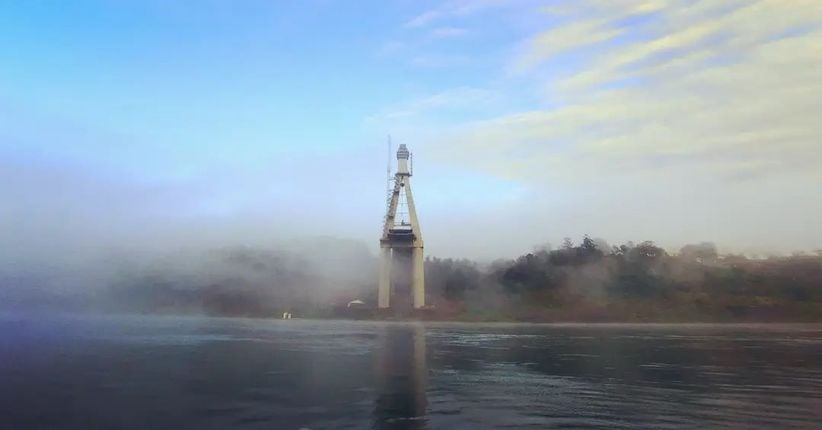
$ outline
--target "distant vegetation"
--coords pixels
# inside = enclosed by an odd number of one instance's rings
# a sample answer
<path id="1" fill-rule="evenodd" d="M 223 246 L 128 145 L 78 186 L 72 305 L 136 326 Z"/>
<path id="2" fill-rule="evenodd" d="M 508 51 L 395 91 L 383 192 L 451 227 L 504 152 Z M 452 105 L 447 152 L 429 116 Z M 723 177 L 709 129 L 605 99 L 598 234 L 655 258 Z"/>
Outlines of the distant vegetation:
<path id="1" fill-rule="evenodd" d="M 577 245 L 567 238 L 558 250 L 546 247 L 511 260 L 504 260 L 482 265 L 468 260 L 428 258 L 425 265 L 428 303 L 434 305 L 425 317 L 449 320 L 490 321 L 660 321 L 822 321 L 822 254 L 752 259 L 737 255 L 719 255 L 713 243 L 689 244 L 672 255 L 652 242 L 630 243 L 611 247 L 602 240 L 585 237 Z M 32 307 L 112 312 L 198 314 L 221 316 L 276 317 L 288 310 L 298 317 L 331 317 L 345 315 L 346 303 L 357 298 L 373 305 L 376 300 L 376 259 L 362 243 L 324 238 L 286 252 L 246 247 L 235 247 L 149 259 L 113 259 L 91 271 L 95 276 L 78 278 L 71 283 L 64 273 L 47 277 L 40 273 L 0 277 L 0 306 L 13 309 Z"/>
<path id="2" fill-rule="evenodd" d="M 593 240 L 586 236 L 577 246 L 567 238 L 560 249 L 536 251 L 510 261 L 501 261 L 482 269 L 470 261 L 430 259 L 426 267 L 429 292 L 433 297 L 440 317 L 474 320 L 576 321 L 822 321 L 822 255 L 798 255 L 755 260 L 737 255 L 719 255 L 712 243 L 688 245 L 673 255 L 651 242 L 610 247 L 601 240 Z"/>

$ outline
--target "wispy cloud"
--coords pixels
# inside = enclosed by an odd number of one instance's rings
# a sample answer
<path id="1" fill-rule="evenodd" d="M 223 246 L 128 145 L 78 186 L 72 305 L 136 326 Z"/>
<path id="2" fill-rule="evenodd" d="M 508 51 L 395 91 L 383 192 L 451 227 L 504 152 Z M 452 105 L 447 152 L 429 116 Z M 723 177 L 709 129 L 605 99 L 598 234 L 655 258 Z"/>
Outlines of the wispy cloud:
<path id="1" fill-rule="evenodd" d="M 438 111 L 436 97 L 383 112 L 412 132 L 425 129 L 428 145 L 421 150 L 445 165 L 462 167 L 529 188 L 528 197 L 507 206 L 520 225 L 507 233 L 516 236 L 525 224 L 529 230 L 540 231 L 548 218 L 557 231 L 614 231 L 680 244 L 697 236 L 743 248 L 753 246 L 784 250 L 788 247 L 814 247 L 822 238 L 812 222 L 822 214 L 822 201 L 813 185 L 822 181 L 822 103 L 822 79 L 822 3 L 815 0 L 580 0 L 539 5 L 519 3 L 504 19 L 536 26 L 534 31 L 510 45 L 510 58 L 486 84 L 503 90 L 496 95 L 505 99 L 535 97 L 540 103 L 508 106 L 440 121 L 438 114 L 428 117 L 410 112 Z M 423 28 L 464 25 L 459 15 L 448 2 L 413 23 Z M 493 33 L 494 15 L 482 14 L 483 29 L 467 26 L 478 39 Z M 470 94 L 445 91 L 452 103 Z"/>
<path id="2" fill-rule="evenodd" d="M 456 27 L 441 27 L 433 29 L 430 33 L 430 36 L 435 39 L 451 38 L 464 36 L 468 34 L 468 30 L 464 28 Z"/>
<path id="3" fill-rule="evenodd" d="M 439 9 L 433 9 L 422 13 L 416 16 L 410 20 L 405 23 L 405 27 L 413 28 L 420 27 L 424 26 L 436 20 L 442 16 L 444 12 Z"/>
<path id="4" fill-rule="evenodd" d="M 507 2 L 504 0 L 449 0 L 431 9 L 425 11 L 417 15 L 405 23 L 405 27 L 410 28 L 415 28 L 424 27 L 440 21 L 455 17 L 462 17 L 483 11 L 491 8 L 505 6 L 512 6 L 512 2 Z"/>
<path id="5" fill-rule="evenodd" d="M 683 168 L 724 178 L 747 178 L 791 172 L 822 172 L 821 130 L 816 118 L 822 117 L 822 106 L 817 101 L 822 91 L 822 83 L 814 71 L 822 70 L 822 4 L 810 1 L 740 1 L 699 0 L 694 2 L 603 2 L 593 0 L 574 3 L 585 14 L 530 38 L 530 50 L 514 60 L 516 69 L 525 70 L 544 61 L 549 65 L 556 54 L 572 50 L 585 58 L 585 67 L 554 82 L 534 82 L 565 103 L 551 109 L 512 113 L 487 121 L 474 123 L 460 139 L 466 147 L 483 148 L 475 165 L 485 165 L 497 172 L 508 170 L 523 178 L 554 177 L 575 177 L 581 164 L 609 174 L 632 174 L 660 169 Z M 653 11 L 653 18 L 629 28 L 623 24 L 626 16 Z M 609 42 L 620 34 L 626 39 L 606 49 L 585 50 L 590 46 Z"/>
<path id="6" fill-rule="evenodd" d="M 526 50 L 516 61 L 513 69 L 520 70 L 527 69 L 547 60 L 558 54 L 582 47 L 607 41 L 622 33 L 621 29 L 609 27 L 606 19 L 596 19 L 576 22 L 536 35 L 528 40 Z"/>
<path id="7" fill-rule="evenodd" d="M 423 116 L 439 115 L 445 111 L 466 110 L 477 110 L 487 106 L 498 99 L 498 95 L 491 90 L 468 87 L 460 87 L 436 93 L 422 96 L 389 108 L 368 118 L 367 121 L 374 123 L 388 123 L 395 120 L 406 120 L 417 119 Z"/>

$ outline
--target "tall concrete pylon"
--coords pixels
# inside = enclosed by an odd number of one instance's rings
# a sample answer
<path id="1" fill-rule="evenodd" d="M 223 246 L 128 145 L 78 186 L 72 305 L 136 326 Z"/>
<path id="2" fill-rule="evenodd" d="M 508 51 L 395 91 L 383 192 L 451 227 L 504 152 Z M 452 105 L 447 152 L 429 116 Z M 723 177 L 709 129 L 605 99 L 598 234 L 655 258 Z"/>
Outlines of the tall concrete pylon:
<path id="1" fill-rule="evenodd" d="M 413 307 L 418 309 L 425 306 L 423 241 L 415 206 L 411 186 L 411 180 L 412 172 L 409 168 L 410 153 L 405 144 L 400 144 L 397 153 L 398 166 L 394 178 L 394 185 L 388 201 L 388 206 L 380 244 L 381 249 L 378 297 L 378 308 L 387 308 L 391 307 L 392 283 L 392 268 L 396 255 L 410 252 L 411 274 L 411 289 L 413 301 Z M 401 198 L 404 193 L 406 202 L 408 222 L 402 219 L 397 224 L 398 208 L 402 203 Z"/>

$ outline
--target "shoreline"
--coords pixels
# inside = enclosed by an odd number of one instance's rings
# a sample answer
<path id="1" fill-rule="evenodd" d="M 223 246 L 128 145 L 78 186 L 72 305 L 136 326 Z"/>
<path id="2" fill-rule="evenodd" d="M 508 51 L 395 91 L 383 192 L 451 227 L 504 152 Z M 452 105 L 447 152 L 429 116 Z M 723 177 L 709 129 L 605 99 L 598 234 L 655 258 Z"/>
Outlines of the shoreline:
<path id="1" fill-rule="evenodd" d="M 484 319 L 382 316 L 378 317 L 355 317 L 340 315 L 333 316 L 297 315 L 290 319 L 285 320 L 280 317 L 272 316 L 238 315 L 212 315 L 204 313 L 144 313 L 122 312 L 57 312 L 14 310 L 1 310 L 0 318 L 30 317 L 59 318 L 82 318 L 86 317 L 113 318 L 179 318 L 190 319 L 203 318 L 212 319 L 310 322 L 318 321 L 326 322 L 337 321 L 354 322 L 458 324 L 463 325 L 523 325 L 582 326 L 729 326 L 742 326 L 789 325 L 793 326 L 814 325 L 822 325 L 822 319 L 771 319 L 767 320 L 737 319 L 664 320 L 658 319 L 632 320 L 626 319 L 597 320 L 575 319 L 536 320 L 530 319 Z"/>

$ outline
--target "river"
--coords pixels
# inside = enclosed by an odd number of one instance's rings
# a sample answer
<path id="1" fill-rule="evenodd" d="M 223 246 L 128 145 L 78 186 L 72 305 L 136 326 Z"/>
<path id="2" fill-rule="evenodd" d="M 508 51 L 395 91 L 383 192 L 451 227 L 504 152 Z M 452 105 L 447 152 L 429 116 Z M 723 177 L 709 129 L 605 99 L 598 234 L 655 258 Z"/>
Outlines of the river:
<path id="1" fill-rule="evenodd" d="M 44 316 L 0 314 L 0 428 L 112 429 L 337 429 L 648 428 L 817 428 L 822 421 L 822 325 L 518 325 L 231 319 L 187 317 L 112 317 Z"/>

